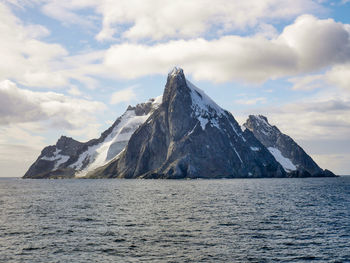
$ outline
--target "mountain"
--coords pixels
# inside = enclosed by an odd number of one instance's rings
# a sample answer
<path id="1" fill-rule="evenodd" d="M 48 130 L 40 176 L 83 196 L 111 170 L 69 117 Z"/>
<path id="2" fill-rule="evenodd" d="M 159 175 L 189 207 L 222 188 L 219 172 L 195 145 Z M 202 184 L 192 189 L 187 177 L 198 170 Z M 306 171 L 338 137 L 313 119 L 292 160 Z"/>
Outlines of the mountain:
<path id="1" fill-rule="evenodd" d="M 182 69 L 175 68 L 168 76 L 161 104 L 135 132 L 131 137 L 125 149 L 116 159 L 88 174 L 88 177 L 99 178 L 110 177 L 128 178 L 226 178 L 249 177 L 253 178 L 260 177 L 286 177 L 285 171 L 268 150 L 261 144 L 248 129 L 243 132 L 231 113 L 222 109 L 202 91 L 186 80 Z"/>
<path id="2" fill-rule="evenodd" d="M 313 160 L 292 138 L 285 134 L 284 134 L 275 126 L 270 125 L 266 117 L 261 115 L 250 115 L 246 122 L 242 125 L 251 131 L 254 135 L 272 154 L 279 163 L 283 166 L 284 170 L 292 176 L 308 177 L 313 176 L 334 176 L 333 173 L 327 170 L 322 170 Z"/>
<path id="3" fill-rule="evenodd" d="M 90 171 L 105 164 L 118 155 L 126 146 L 130 137 L 133 133 L 150 115 L 159 105 L 161 101 L 161 96 L 148 102 L 139 104 L 134 107 L 129 106 L 124 114 L 115 121 L 112 126 L 101 134 L 100 138 L 91 140 L 85 143 L 79 142 L 71 138 L 63 136 L 57 141 L 56 145 L 45 147 L 38 158 L 29 169 L 24 176 L 24 178 L 63 178 L 80 177 L 85 175 Z"/>
<path id="4" fill-rule="evenodd" d="M 24 178 L 70 178 L 74 177 L 97 178 L 167 178 L 171 179 L 184 178 L 244 178 L 322 176 L 334 176 L 331 172 L 322 170 L 291 138 L 281 133 L 276 127 L 269 125 L 267 119 L 262 116 L 250 116 L 243 129 L 238 124 L 231 113 L 221 108 L 202 91 L 186 79 L 182 69 L 174 68 L 168 75 L 167 81 L 163 95 L 157 98 L 133 107 L 129 106 L 125 113 L 107 130 L 101 134 L 100 138 L 91 140 L 85 143 L 63 136 L 57 141 L 56 145 L 46 147 L 24 176 Z"/>

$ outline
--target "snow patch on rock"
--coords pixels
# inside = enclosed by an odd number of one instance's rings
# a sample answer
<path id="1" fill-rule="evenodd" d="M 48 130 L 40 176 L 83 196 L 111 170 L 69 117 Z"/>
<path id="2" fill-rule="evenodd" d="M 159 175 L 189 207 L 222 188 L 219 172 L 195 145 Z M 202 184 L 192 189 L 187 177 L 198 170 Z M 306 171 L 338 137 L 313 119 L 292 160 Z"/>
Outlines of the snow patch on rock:
<path id="1" fill-rule="evenodd" d="M 233 147 L 233 148 L 241 163 L 243 163 L 243 162 L 240 156 L 235 147 Z"/>
<path id="2" fill-rule="evenodd" d="M 249 148 L 253 151 L 260 151 L 260 148 L 258 147 L 253 147 L 253 146 Z"/>
<path id="3" fill-rule="evenodd" d="M 52 157 L 49 157 L 45 156 L 40 159 L 42 160 L 51 161 L 55 161 L 55 164 L 53 170 L 54 170 L 58 169 L 60 165 L 66 162 L 67 162 L 70 157 L 70 156 L 60 154 L 61 150 L 60 149 L 56 149 Z"/>
<path id="4" fill-rule="evenodd" d="M 281 152 L 276 148 L 272 147 L 268 147 L 268 149 L 272 155 L 273 155 L 277 162 L 279 162 L 282 166 L 286 172 L 288 172 L 296 170 L 297 168 L 292 162 L 291 160 L 283 156 Z"/>

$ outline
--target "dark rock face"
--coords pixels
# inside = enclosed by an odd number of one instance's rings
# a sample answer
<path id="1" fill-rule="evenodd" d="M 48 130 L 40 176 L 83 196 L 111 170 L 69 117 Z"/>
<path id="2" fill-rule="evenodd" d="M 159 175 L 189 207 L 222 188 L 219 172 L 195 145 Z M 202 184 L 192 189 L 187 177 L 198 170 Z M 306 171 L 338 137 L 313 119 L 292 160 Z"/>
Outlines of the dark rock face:
<path id="1" fill-rule="evenodd" d="M 90 173 L 87 177 L 101 178 L 105 177 L 134 178 L 200 178 L 271 177 L 285 177 L 286 173 L 281 166 L 270 153 L 254 136 L 248 129 L 243 133 L 240 127 L 231 114 L 218 106 L 201 91 L 186 80 L 182 70 L 175 68 L 168 76 L 167 82 L 163 96 L 162 104 L 151 115 L 146 122 L 139 127 L 131 137 L 124 151 L 120 154 L 119 158 L 102 167 Z"/>
<path id="2" fill-rule="evenodd" d="M 270 125 L 266 117 L 261 115 L 250 115 L 247 121 L 243 126 L 250 130 L 261 143 L 272 152 L 280 153 L 283 156 L 277 157 L 277 162 L 279 158 L 283 159 L 283 157 L 289 159 L 293 165 L 282 165 L 291 177 L 309 177 L 313 176 L 318 177 L 322 177 L 326 176 L 329 177 L 335 176 L 333 173 L 327 170 L 323 171 L 313 160 L 292 138 L 285 134 L 284 134 L 275 126 Z"/>
<path id="3" fill-rule="evenodd" d="M 127 143 L 129 138 L 126 134 L 131 133 L 141 124 L 140 121 L 132 121 L 138 117 L 146 116 L 158 105 L 154 103 L 154 99 L 151 99 L 150 101 L 136 105 L 135 107 L 129 106 L 126 112 L 114 122 L 112 126 L 102 133 L 98 139 L 93 139 L 85 143 L 79 142 L 69 137 L 63 136 L 59 139 L 55 145 L 45 147 L 36 161 L 31 166 L 23 177 L 24 178 L 70 178 L 75 177 L 76 173 L 88 168 L 88 167 L 97 157 L 96 147 L 102 146 L 112 140 L 118 135 L 122 135 L 123 140 L 115 140 L 108 145 L 108 149 L 106 153 L 106 160 L 110 160 L 112 159 L 123 150 Z M 130 124 L 127 122 L 131 119 Z"/>
<path id="4" fill-rule="evenodd" d="M 23 178 L 49 178 L 52 171 L 56 170 L 61 167 L 67 168 L 68 165 L 64 164 L 68 163 L 69 159 L 77 155 L 83 148 L 84 144 L 73 139 L 65 136 L 61 136 L 61 138 L 57 141 L 56 145 L 52 146 L 45 147 L 38 158 L 31 166 L 24 176 Z M 74 171 L 68 168 L 69 172 L 65 170 L 63 177 L 74 177 Z M 63 161 L 64 163 L 60 163 Z"/>

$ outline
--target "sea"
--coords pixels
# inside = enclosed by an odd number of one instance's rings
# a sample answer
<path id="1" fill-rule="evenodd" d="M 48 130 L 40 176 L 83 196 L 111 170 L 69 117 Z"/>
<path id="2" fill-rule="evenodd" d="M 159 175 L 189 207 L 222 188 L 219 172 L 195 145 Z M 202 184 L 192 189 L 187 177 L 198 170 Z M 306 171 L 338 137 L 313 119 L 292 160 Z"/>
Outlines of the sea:
<path id="1" fill-rule="evenodd" d="M 27 180 L 16 178 L 0 178 L 0 262 L 259 262 L 350 262 L 350 177 L 332 178 L 276 179 L 175 180 L 130 180 L 108 179 L 91 180 L 81 179 L 53 180 Z"/>

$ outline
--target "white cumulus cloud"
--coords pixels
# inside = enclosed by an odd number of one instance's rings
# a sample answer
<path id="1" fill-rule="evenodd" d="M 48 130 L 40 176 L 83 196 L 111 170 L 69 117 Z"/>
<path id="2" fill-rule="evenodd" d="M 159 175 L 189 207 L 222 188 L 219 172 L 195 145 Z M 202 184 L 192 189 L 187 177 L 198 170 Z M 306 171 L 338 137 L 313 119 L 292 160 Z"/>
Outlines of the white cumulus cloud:
<path id="1" fill-rule="evenodd" d="M 350 91 L 350 63 L 346 64 L 340 65 L 338 65 L 334 67 L 329 71 L 325 74 L 326 81 L 328 81 L 330 83 L 342 88 L 347 91 Z"/>
<path id="2" fill-rule="evenodd" d="M 245 105 L 255 105 L 261 103 L 266 103 L 266 98 L 264 97 L 258 97 L 256 98 L 247 98 L 243 99 L 235 100 L 235 103 Z"/>
<path id="3" fill-rule="evenodd" d="M 70 130 L 81 128 L 88 122 L 93 120 L 92 114 L 105 109 L 105 105 L 100 102 L 71 98 L 59 93 L 49 92 L 34 92 L 29 90 L 18 88 L 16 84 L 10 81 L 6 80 L 1 82 L 0 83 L 0 125 L 6 125 L 16 123 L 34 122 L 45 121 L 49 121 L 50 125 L 59 128 L 64 128 Z"/>
<path id="4" fill-rule="evenodd" d="M 110 104 L 117 104 L 121 102 L 128 102 L 135 99 L 137 96 L 134 90 L 135 87 L 133 86 L 122 90 L 114 92 L 111 96 L 110 100 Z"/>
<path id="5" fill-rule="evenodd" d="M 14 79 L 23 85 L 32 86 L 44 86 L 48 87 L 57 86 L 61 86 L 67 84 L 67 79 L 63 77 L 61 73 L 52 66 L 52 61 L 56 60 L 63 56 L 67 55 L 67 51 L 60 44 L 49 44 L 38 39 L 49 34 L 48 28 L 38 25 L 29 25 L 25 26 L 10 10 L 5 4 L 0 3 L 0 14 L 1 20 L 0 33 L 1 37 L 0 46 L 0 54 L 2 61 L 0 64 L 0 79 Z"/>
<path id="6" fill-rule="evenodd" d="M 270 39 L 260 36 L 243 37 L 239 36 L 225 36 L 218 39 L 208 40 L 202 38 L 187 40 L 176 40 L 151 45 L 131 43 L 114 44 L 105 54 L 104 64 L 111 69 L 115 70 L 120 77 L 127 78 L 135 78 L 147 75 L 164 73 L 164 69 L 170 68 L 174 65 L 178 65 L 184 68 L 187 73 L 192 73 L 195 79 L 202 80 L 210 80 L 216 82 L 222 82 L 234 80 L 241 80 L 251 82 L 261 82 L 282 77 L 309 73 L 348 62 L 350 61 L 350 34 L 349 25 L 338 23 L 331 19 L 322 20 L 310 15 L 302 15 L 292 24 L 286 27 L 280 35 L 275 38 Z"/>
<path id="7" fill-rule="evenodd" d="M 79 24 L 84 26 L 95 27 L 96 21 L 101 20 L 102 27 L 96 37 L 100 41 L 118 39 L 140 40 L 144 39 L 157 40 L 173 38 L 188 38 L 199 37 L 208 32 L 213 33 L 218 36 L 234 30 L 243 31 L 260 25 L 278 20 L 287 20 L 292 19 L 301 14 L 306 13 L 322 12 L 324 9 L 318 0 L 248 0 L 242 1 L 220 0 L 213 1 L 209 0 L 174 0 L 102 0 L 98 1 L 90 0 L 56 0 L 48 1 L 38 0 L 34 1 L 18 0 L 7 1 L 17 6 L 36 5 L 41 7 L 42 12 L 51 18 L 57 19 L 66 25 Z"/>

